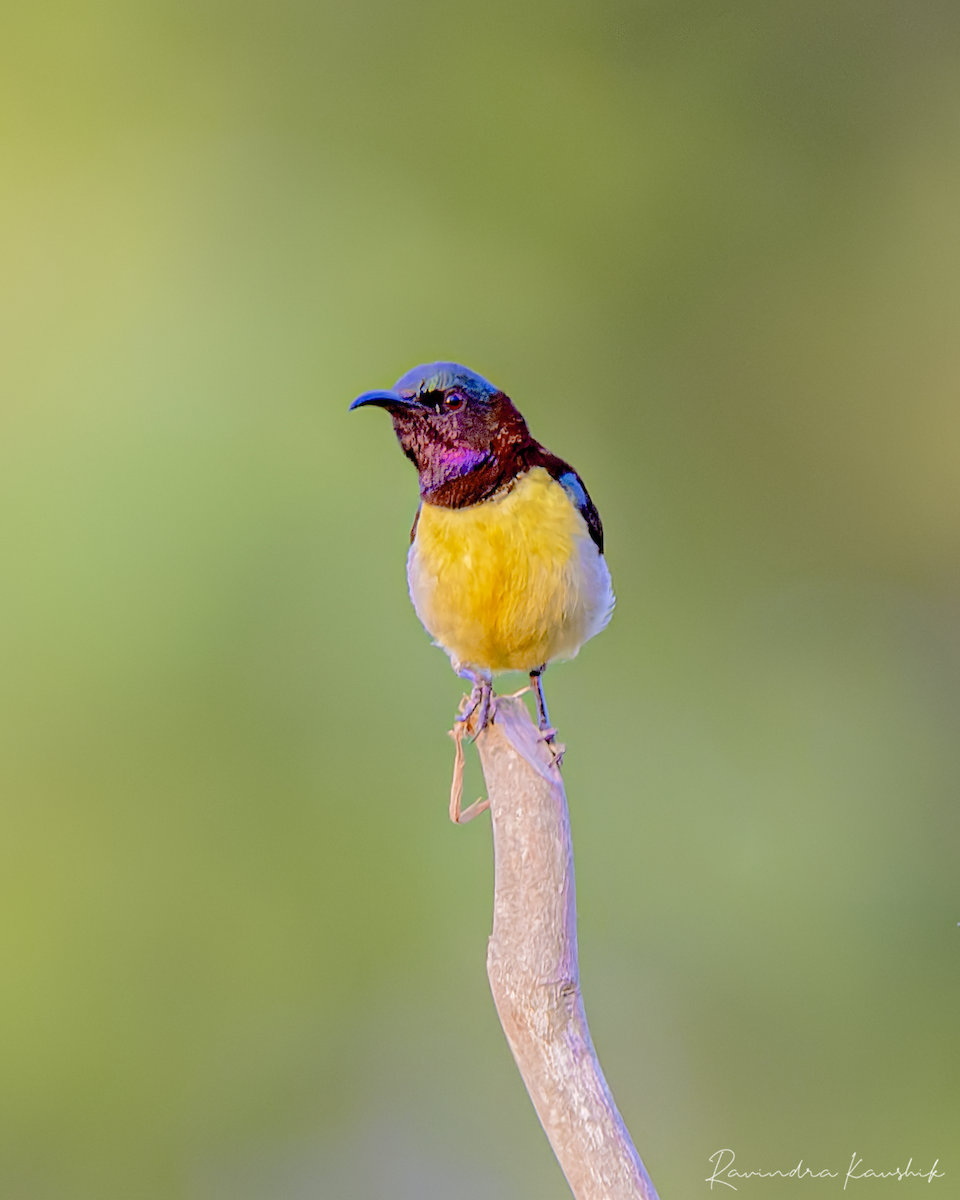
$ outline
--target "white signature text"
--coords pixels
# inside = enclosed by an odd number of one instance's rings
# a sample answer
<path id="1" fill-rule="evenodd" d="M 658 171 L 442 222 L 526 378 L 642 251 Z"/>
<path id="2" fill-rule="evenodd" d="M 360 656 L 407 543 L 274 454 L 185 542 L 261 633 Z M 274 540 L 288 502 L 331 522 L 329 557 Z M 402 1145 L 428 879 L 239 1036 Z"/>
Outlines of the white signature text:
<path id="1" fill-rule="evenodd" d="M 738 1191 L 732 1179 L 758 1179 L 781 1178 L 809 1179 L 840 1178 L 842 1173 L 825 1168 L 818 1170 L 805 1166 L 802 1159 L 791 1170 L 751 1170 L 741 1171 L 734 1167 L 736 1155 L 731 1149 L 725 1148 L 714 1153 L 708 1160 L 713 1166 L 712 1174 L 705 1180 L 713 1191 L 715 1183 Z M 924 1179 L 929 1183 L 938 1178 L 943 1178 L 945 1173 L 937 1170 L 939 1159 L 935 1160 L 929 1170 L 914 1169 L 912 1156 L 907 1162 L 905 1167 L 895 1167 L 891 1170 L 881 1171 L 863 1167 L 863 1160 L 855 1152 L 843 1177 L 843 1191 L 850 1181 L 866 1179 L 887 1179 L 894 1178 L 901 1181 L 909 1178 Z"/>

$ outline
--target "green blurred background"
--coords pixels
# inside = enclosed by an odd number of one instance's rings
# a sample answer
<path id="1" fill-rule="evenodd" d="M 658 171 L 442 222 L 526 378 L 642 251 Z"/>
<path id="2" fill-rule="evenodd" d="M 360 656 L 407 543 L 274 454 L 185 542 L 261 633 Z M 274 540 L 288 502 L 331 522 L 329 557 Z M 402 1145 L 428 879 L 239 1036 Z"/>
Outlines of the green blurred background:
<path id="1" fill-rule="evenodd" d="M 619 1104 L 664 1199 L 705 1194 L 709 1154 L 731 1146 L 744 1169 L 845 1168 L 854 1150 L 874 1169 L 941 1159 L 937 1196 L 958 1195 L 957 873 L 960 665 L 960 8 L 944 0 L 424 2 L 39 2 L 7 8 L 0 40 L 0 248 L 3 796 L 0 859 L 0 1193 L 15 1200 L 547 1200 L 568 1194 L 508 1055 L 485 983 L 493 867 L 487 818 L 460 830 L 445 815 L 458 682 L 421 630 L 405 596 L 404 559 L 417 486 L 382 413 L 346 414 L 350 398 L 425 360 L 457 359 L 513 395 L 537 437 L 578 466 L 603 514 L 619 606 L 609 631 L 546 681 L 563 740 L 577 856 L 583 988 L 596 1043 Z M 777 1197 L 792 1188 L 752 1182 L 740 1194 Z M 920 1187 L 869 1182 L 872 1197 Z"/>

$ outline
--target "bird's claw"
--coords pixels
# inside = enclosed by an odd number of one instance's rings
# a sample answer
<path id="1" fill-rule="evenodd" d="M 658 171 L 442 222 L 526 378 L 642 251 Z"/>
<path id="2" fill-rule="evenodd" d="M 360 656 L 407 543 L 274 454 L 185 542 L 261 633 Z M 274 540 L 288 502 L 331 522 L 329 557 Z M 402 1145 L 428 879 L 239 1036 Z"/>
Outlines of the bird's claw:
<path id="1" fill-rule="evenodd" d="M 462 668 L 457 671 L 460 676 L 469 680 L 473 685 L 469 699 L 465 698 L 466 706 L 456 719 L 457 723 L 468 725 L 476 713 L 476 718 L 473 723 L 475 727 L 471 737 L 474 742 L 484 728 L 494 720 L 496 706 L 496 700 L 490 679 L 466 668 Z"/>
<path id="2" fill-rule="evenodd" d="M 543 666 L 530 672 L 530 688 L 534 694 L 540 735 L 538 741 L 545 743 L 551 753 L 554 765 L 559 767 L 562 762 L 566 747 L 556 741 L 557 730 L 551 724 L 542 685 L 542 673 L 547 668 Z"/>
<path id="3" fill-rule="evenodd" d="M 552 727 L 542 731 L 537 741 L 544 743 L 550 752 L 554 766 L 561 767 L 566 749 L 566 745 L 555 740 L 557 731 Z"/>

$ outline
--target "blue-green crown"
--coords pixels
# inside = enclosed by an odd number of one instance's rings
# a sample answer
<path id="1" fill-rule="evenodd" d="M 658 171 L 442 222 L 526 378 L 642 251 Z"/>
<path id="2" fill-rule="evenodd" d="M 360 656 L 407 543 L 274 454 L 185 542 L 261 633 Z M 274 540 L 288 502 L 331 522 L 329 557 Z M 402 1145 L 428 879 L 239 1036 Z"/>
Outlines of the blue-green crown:
<path id="1" fill-rule="evenodd" d="M 394 390 L 406 398 L 411 398 L 433 391 L 446 391 L 452 388 L 459 388 L 468 396 L 478 399 L 489 399 L 500 391 L 481 376 L 460 364 L 444 362 L 419 365 L 405 374 L 395 383 Z"/>

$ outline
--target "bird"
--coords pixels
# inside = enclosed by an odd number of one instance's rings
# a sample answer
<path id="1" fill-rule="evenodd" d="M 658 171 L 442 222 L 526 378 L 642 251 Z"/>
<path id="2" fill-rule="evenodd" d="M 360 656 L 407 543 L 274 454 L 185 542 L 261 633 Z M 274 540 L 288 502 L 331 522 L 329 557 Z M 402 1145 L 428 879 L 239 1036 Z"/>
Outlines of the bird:
<path id="1" fill-rule="evenodd" d="M 479 374 L 457 363 L 439 362 L 413 367 L 389 389 L 364 392 L 351 403 L 350 410 L 374 406 L 388 411 L 401 449 L 418 470 L 420 501 L 411 531 L 406 571 L 410 596 L 420 623 L 449 657 L 454 671 L 472 684 L 470 703 L 457 719 L 466 722 L 476 713 L 476 738 L 493 716 L 492 676 L 518 670 L 529 674 L 542 740 L 553 743 L 556 732 L 550 722 L 541 679 L 548 664 L 574 658 L 584 643 L 607 627 L 615 604 L 600 515 L 577 471 L 534 439 L 512 399 Z"/>

